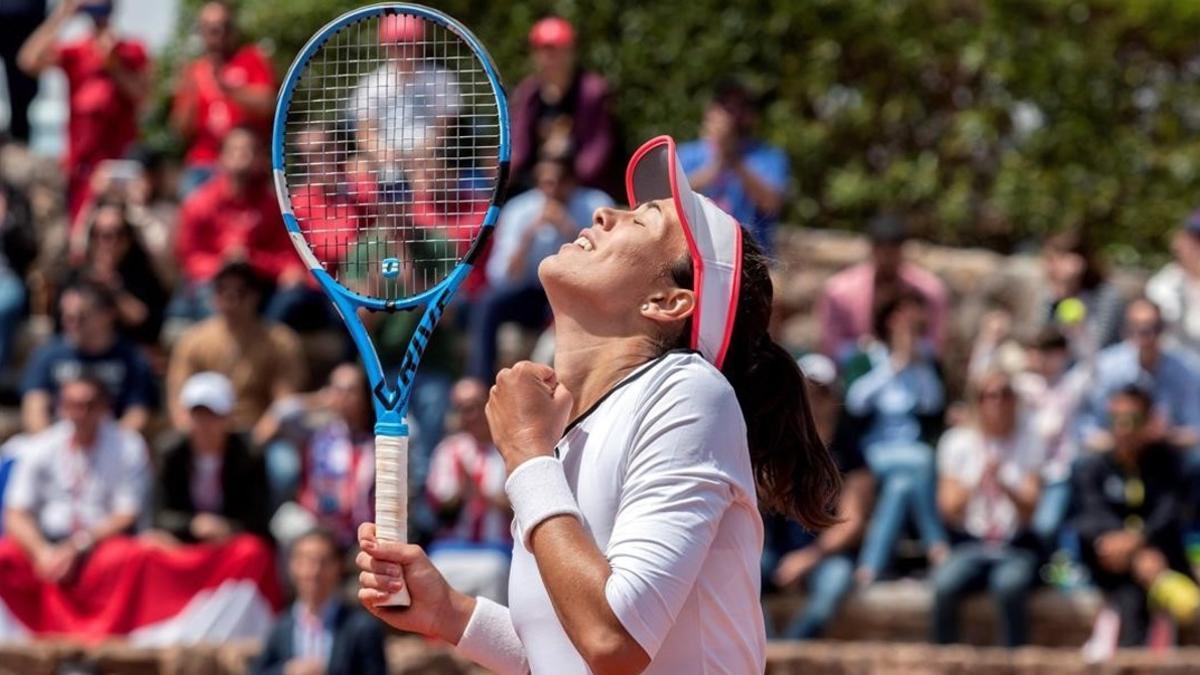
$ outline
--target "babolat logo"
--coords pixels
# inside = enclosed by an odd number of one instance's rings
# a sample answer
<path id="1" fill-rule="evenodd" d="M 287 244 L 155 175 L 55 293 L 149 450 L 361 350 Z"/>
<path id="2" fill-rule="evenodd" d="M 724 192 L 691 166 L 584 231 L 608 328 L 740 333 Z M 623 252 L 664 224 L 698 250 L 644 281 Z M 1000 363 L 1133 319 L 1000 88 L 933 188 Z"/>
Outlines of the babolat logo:
<path id="1" fill-rule="evenodd" d="M 410 385 L 418 364 L 428 346 L 429 340 L 435 327 L 440 319 L 451 296 L 451 292 L 445 291 L 438 296 L 435 303 L 427 310 L 417 328 L 415 333 L 410 341 L 399 374 L 400 385 L 406 388 Z"/>

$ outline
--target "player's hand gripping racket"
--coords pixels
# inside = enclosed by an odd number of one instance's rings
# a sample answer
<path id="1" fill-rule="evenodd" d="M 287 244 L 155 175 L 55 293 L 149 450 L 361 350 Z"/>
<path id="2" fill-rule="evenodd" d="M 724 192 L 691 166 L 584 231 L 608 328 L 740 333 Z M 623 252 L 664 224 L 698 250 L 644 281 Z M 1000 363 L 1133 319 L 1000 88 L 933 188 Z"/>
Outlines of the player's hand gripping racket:
<path id="1" fill-rule="evenodd" d="M 499 77 L 488 53 L 468 29 L 443 13 L 419 5 L 387 3 L 356 9 L 327 24 L 305 46 L 292 65 L 279 95 L 274 123 L 272 157 L 276 188 L 284 219 L 297 252 L 342 317 L 364 361 L 376 410 L 376 515 L 380 540 L 407 542 L 408 434 L 405 417 L 414 376 L 431 334 L 452 297 L 469 272 L 496 220 L 509 160 L 507 106 Z M 363 321 L 367 312 L 422 311 L 401 363 L 383 365 Z M 408 592 L 400 592 L 383 604 L 408 605 Z"/>

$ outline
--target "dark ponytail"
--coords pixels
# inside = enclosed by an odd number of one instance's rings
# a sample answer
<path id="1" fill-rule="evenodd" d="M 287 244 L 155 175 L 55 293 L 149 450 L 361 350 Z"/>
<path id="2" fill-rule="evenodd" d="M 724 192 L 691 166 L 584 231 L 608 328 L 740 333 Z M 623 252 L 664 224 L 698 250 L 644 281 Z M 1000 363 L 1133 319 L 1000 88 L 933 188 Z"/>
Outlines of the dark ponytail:
<path id="1" fill-rule="evenodd" d="M 738 307 L 730 343 L 722 369 L 735 390 L 747 428 L 749 448 L 761 507 L 782 514 L 813 530 L 836 524 L 836 500 L 841 487 L 841 475 L 827 448 L 818 435 L 807 394 L 803 375 L 791 354 L 771 338 L 768 331 L 773 299 L 773 288 L 767 259 L 751 235 L 743 229 L 743 263 Z M 693 288 L 691 258 L 684 258 L 669 271 L 675 282 L 681 288 Z M 690 326 L 685 326 L 684 337 L 690 333 Z"/>

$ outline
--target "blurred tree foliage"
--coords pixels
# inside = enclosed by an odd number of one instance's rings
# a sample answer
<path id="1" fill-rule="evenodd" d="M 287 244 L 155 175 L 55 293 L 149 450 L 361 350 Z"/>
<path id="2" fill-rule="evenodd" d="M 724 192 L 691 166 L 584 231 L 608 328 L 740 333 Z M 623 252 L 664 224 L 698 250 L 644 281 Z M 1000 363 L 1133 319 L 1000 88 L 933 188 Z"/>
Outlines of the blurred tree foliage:
<path id="1" fill-rule="evenodd" d="M 628 151 L 652 134 L 668 132 L 685 139 L 696 134 L 705 97 L 719 79 L 736 75 L 766 97 L 761 134 L 789 150 L 794 174 L 788 220 L 804 225 L 856 228 L 881 207 L 912 212 L 920 232 L 941 242 L 1011 249 L 1062 227 L 1087 227 L 1124 263 L 1163 247 L 1163 236 L 1200 198 L 1200 56 L 1195 48 L 1200 30 L 1200 2 L 1183 0 L 519 0 L 427 0 L 470 26 L 490 48 L 510 89 L 528 72 L 525 35 L 536 18 L 558 12 L 579 28 L 582 64 L 605 74 L 613 84 Z M 338 13 L 364 3 L 347 0 L 242 0 L 240 23 L 246 35 L 273 48 L 281 72 L 313 31 Z M 187 17 L 201 2 L 188 0 L 180 47 L 167 61 L 188 51 L 192 33 Z"/>

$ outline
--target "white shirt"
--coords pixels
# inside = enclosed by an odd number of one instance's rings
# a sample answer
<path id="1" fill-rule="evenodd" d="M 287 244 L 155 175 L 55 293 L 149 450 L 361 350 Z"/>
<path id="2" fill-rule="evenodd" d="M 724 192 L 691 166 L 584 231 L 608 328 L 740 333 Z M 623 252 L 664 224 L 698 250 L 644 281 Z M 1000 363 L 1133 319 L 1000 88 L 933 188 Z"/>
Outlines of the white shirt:
<path id="1" fill-rule="evenodd" d="M 1038 437 L 1026 422 L 1022 421 L 1013 435 L 1005 439 L 989 439 L 974 427 L 964 426 L 948 430 L 940 440 L 937 451 L 939 475 L 951 478 L 970 491 L 964 517 L 963 529 L 967 534 L 984 541 L 1009 542 L 1021 527 L 1017 506 L 1000 486 L 983 479 L 986 465 L 993 459 L 998 463 L 997 480 L 1005 486 L 1015 488 L 1029 475 L 1038 473 L 1044 454 Z"/>
<path id="2" fill-rule="evenodd" d="M 423 150 L 433 143 L 438 126 L 446 120 L 459 114 L 464 106 L 462 91 L 456 78 L 452 72 L 426 60 L 410 73 L 396 67 L 395 62 L 389 61 L 359 82 L 351 102 L 350 114 L 357 121 L 367 121 L 372 124 L 382 147 L 404 155 L 409 155 Z"/>
<path id="3" fill-rule="evenodd" d="M 734 391 L 723 375 L 697 354 L 672 352 L 627 377 L 564 435 L 557 449 L 586 528 L 613 568 L 605 588 L 609 606 L 627 631 L 651 658 L 647 675 L 762 673 L 765 667 L 765 633 L 759 597 L 763 528 L 757 505 L 745 425 Z M 557 618 L 532 553 L 516 543 L 509 581 L 510 619 L 531 673 L 555 675 L 590 672 Z"/>
<path id="4" fill-rule="evenodd" d="M 65 538 L 81 529 L 92 528 L 116 514 L 139 514 L 142 509 L 148 478 L 147 449 L 140 435 L 121 427 L 111 420 L 103 422 L 93 447 L 85 449 L 72 447 L 72 424 L 62 421 L 29 438 L 17 460 L 5 498 L 5 507 L 27 511 L 34 515 L 44 536 L 54 540 Z"/>

